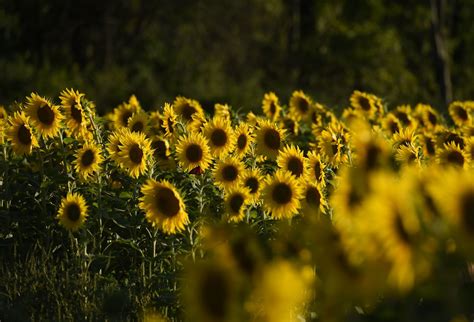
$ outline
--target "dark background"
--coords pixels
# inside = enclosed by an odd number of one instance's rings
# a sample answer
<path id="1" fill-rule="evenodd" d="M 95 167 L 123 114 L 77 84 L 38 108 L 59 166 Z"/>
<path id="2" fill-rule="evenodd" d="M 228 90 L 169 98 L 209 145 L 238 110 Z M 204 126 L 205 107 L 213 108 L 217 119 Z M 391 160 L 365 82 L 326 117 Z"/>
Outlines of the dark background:
<path id="1" fill-rule="evenodd" d="M 264 92 L 275 91 L 285 103 L 294 89 L 302 89 L 319 102 L 341 108 L 348 104 L 348 96 L 355 89 L 373 92 L 392 104 L 426 102 L 442 110 L 453 99 L 463 100 L 474 98 L 474 0 L 369 0 L 365 1 L 351 0 L 194 0 L 155 1 L 143 0 L 85 0 L 75 1 L 53 0 L 0 0 L 0 104 L 8 104 L 15 100 L 21 100 L 33 91 L 55 98 L 62 89 L 72 87 L 86 93 L 89 99 L 95 100 L 101 112 L 114 107 L 134 92 L 147 110 L 156 107 L 178 95 L 195 98 L 205 105 L 222 101 L 244 110 L 259 108 Z"/>

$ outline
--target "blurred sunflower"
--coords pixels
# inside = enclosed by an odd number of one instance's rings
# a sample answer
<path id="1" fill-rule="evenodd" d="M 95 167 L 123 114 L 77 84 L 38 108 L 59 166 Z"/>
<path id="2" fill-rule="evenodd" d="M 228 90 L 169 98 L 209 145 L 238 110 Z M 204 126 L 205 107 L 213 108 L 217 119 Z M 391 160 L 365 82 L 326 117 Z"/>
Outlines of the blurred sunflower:
<path id="1" fill-rule="evenodd" d="M 416 123 L 415 119 L 412 118 L 413 113 L 410 105 L 400 105 L 402 106 L 398 106 L 392 113 L 399 121 L 403 126 L 404 127 L 416 127 Z"/>
<path id="2" fill-rule="evenodd" d="M 230 120 L 231 113 L 230 110 L 231 110 L 230 106 L 226 104 L 222 104 L 216 103 L 214 106 L 214 117 L 220 117 L 225 119 Z"/>
<path id="3" fill-rule="evenodd" d="M 152 152 L 151 149 L 151 142 L 143 133 L 129 132 L 124 132 L 124 136 L 120 139 L 121 144 L 118 156 L 119 163 L 121 167 L 127 169 L 130 176 L 137 179 L 141 174 L 142 176 L 147 171 L 148 167 L 147 161 Z"/>
<path id="4" fill-rule="evenodd" d="M 423 156 L 427 158 L 431 158 L 436 156 L 436 152 L 437 150 L 435 138 L 430 134 L 423 134 L 419 136 L 419 138 L 423 151 Z"/>
<path id="5" fill-rule="evenodd" d="M 354 124 L 354 137 L 353 142 L 354 146 L 355 162 L 357 166 L 367 172 L 369 172 L 383 168 L 388 163 L 389 155 L 389 147 L 386 140 L 382 136 L 381 134 L 373 131 L 365 124 L 361 126 Z"/>
<path id="6" fill-rule="evenodd" d="M 156 161 L 159 166 L 168 169 L 175 168 L 175 163 L 171 155 L 170 145 L 168 140 L 163 138 L 160 136 L 154 136 L 151 142 L 151 147 L 153 151 L 153 155 Z"/>
<path id="7" fill-rule="evenodd" d="M 402 125 L 399 119 L 392 113 L 387 113 L 384 117 L 381 122 L 383 130 L 391 136 L 395 135 L 397 133 L 402 129 Z"/>
<path id="8" fill-rule="evenodd" d="M 203 116 L 204 112 L 200 104 L 195 100 L 179 96 L 175 100 L 173 103 L 174 110 L 177 116 L 181 118 L 184 122 L 184 123 L 188 124 L 193 122 L 193 114 L 199 114 Z"/>
<path id="9" fill-rule="evenodd" d="M 453 121 L 456 125 L 460 127 L 467 126 L 472 124 L 472 112 L 470 105 L 462 103 L 464 102 L 455 101 L 450 104 L 448 108 L 449 113 Z"/>
<path id="10" fill-rule="evenodd" d="M 441 122 L 439 114 L 429 105 L 423 104 L 418 104 L 415 108 L 415 114 L 421 122 L 420 122 L 426 129 L 431 130 L 435 129 Z"/>
<path id="11" fill-rule="evenodd" d="M 254 141 L 254 137 L 249 125 L 244 122 L 239 124 L 239 125 L 234 131 L 235 144 L 235 148 L 234 152 L 238 157 L 242 158 L 249 150 Z"/>
<path id="12" fill-rule="evenodd" d="M 290 99 L 289 106 L 289 113 L 297 120 L 304 120 L 309 118 L 311 114 L 312 102 L 311 98 L 307 96 L 304 92 L 300 90 L 301 91 L 294 91 Z"/>
<path id="13" fill-rule="evenodd" d="M 15 114 L 9 118 L 10 125 L 8 129 L 6 134 L 8 139 L 12 144 L 12 148 L 15 154 L 21 155 L 26 154 L 30 154 L 34 148 L 39 146 L 37 139 L 29 124 L 29 117 L 24 114 L 24 112 L 15 112 Z"/>
<path id="14" fill-rule="evenodd" d="M 290 172 L 281 170 L 277 170 L 277 172 L 272 176 L 267 177 L 262 193 L 264 202 L 263 205 L 265 210 L 275 219 L 290 218 L 296 215 L 301 205 L 300 200 L 302 197 L 302 190 L 298 180 L 294 178 Z"/>
<path id="15" fill-rule="evenodd" d="M 0 121 L 4 121 L 7 120 L 8 114 L 4 106 L 2 105 L 0 105 Z"/>
<path id="16" fill-rule="evenodd" d="M 281 111 L 281 107 L 279 103 L 279 100 L 275 93 L 271 92 L 265 94 L 263 99 L 262 102 L 262 109 L 264 113 L 270 120 L 274 121 L 278 119 Z"/>
<path id="17" fill-rule="evenodd" d="M 474 160 L 474 135 L 473 137 L 469 137 L 465 142 L 465 146 L 464 148 L 465 152 L 469 155 L 471 161 Z"/>
<path id="18" fill-rule="evenodd" d="M 234 146 L 234 132 L 231 126 L 230 121 L 221 117 L 215 117 L 204 125 L 203 132 L 204 136 L 207 138 L 212 154 L 218 158 L 225 157 Z"/>
<path id="19" fill-rule="evenodd" d="M 298 179 L 302 178 L 306 175 L 307 169 L 307 160 L 304 156 L 302 151 L 300 150 L 298 146 L 291 145 L 286 145 L 282 150 L 281 149 L 277 158 L 277 164 L 279 168 L 290 172 L 294 177 Z"/>
<path id="20" fill-rule="evenodd" d="M 299 122 L 293 118 L 289 116 L 281 117 L 278 123 L 280 128 L 284 129 L 287 133 L 294 136 L 298 135 L 299 131 L 300 131 Z"/>
<path id="21" fill-rule="evenodd" d="M 60 112 L 58 107 L 52 104 L 52 102 L 42 97 L 35 93 L 32 93 L 30 97 L 27 98 L 26 109 L 26 113 L 30 118 L 32 124 L 44 138 L 53 137 L 57 136 L 61 128 L 61 121 L 64 117 Z"/>
<path id="22" fill-rule="evenodd" d="M 168 103 L 164 103 L 163 117 L 163 125 L 162 125 L 165 132 L 165 137 L 169 138 L 175 136 L 177 123 L 177 115 L 175 114 L 173 106 Z"/>
<path id="23" fill-rule="evenodd" d="M 145 112 L 135 112 L 128 120 L 127 127 L 133 132 L 139 132 L 146 133 L 148 129 L 148 114 Z"/>
<path id="24" fill-rule="evenodd" d="M 447 129 L 443 129 L 439 127 L 441 129 L 435 132 L 436 138 L 436 143 L 439 148 L 441 148 L 446 144 L 451 143 L 451 142 L 457 145 L 462 149 L 464 149 L 465 144 L 463 135 L 458 132 L 459 131 Z"/>
<path id="25" fill-rule="evenodd" d="M 85 200 L 83 196 L 77 193 L 68 193 L 66 197 L 62 199 L 60 208 L 56 217 L 59 221 L 59 224 L 68 230 L 72 231 L 76 231 L 83 226 L 88 216 L 88 207 Z"/>
<path id="26" fill-rule="evenodd" d="M 214 175 L 215 183 L 226 190 L 235 187 L 237 187 L 244 170 L 244 167 L 242 163 L 239 159 L 233 157 L 229 157 L 218 161 L 214 170 Z"/>
<path id="27" fill-rule="evenodd" d="M 320 214 L 325 212 L 327 206 L 327 202 L 326 202 L 323 194 L 320 187 L 316 184 L 310 182 L 306 182 L 303 186 L 303 197 L 301 201 L 302 206 L 301 207 L 301 212 L 303 215 L 310 216 L 316 218 L 316 216 Z"/>
<path id="28" fill-rule="evenodd" d="M 188 215 L 185 208 L 185 205 L 179 193 L 172 184 L 165 180 L 158 182 L 153 179 L 149 179 L 142 187 L 140 192 L 144 195 L 140 199 L 139 207 L 145 212 L 146 219 L 156 228 L 160 229 L 167 234 L 174 234 L 183 230 L 189 222 Z"/>
<path id="29" fill-rule="evenodd" d="M 349 161 L 347 153 L 349 152 L 350 146 L 349 137 L 350 139 L 349 131 L 339 122 L 332 122 L 323 130 L 322 130 L 318 138 L 317 146 L 321 154 L 324 158 L 327 163 L 335 167 L 337 167 L 348 162 Z"/>
<path id="30" fill-rule="evenodd" d="M 158 135 L 164 135 L 164 127 L 163 117 L 160 111 L 156 110 L 155 111 L 151 111 L 149 115 L 148 122 L 151 134 Z"/>
<path id="31" fill-rule="evenodd" d="M 253 169 L 247 169 L 242 173 L 241 183 L 243 187 L 247 188 L 249 192 L 250 202 L 254 204 L 258 203 L 259 201 L 260 194 L 264 180 L 264 179 L 258 167 Z"/>
<path id="32" fill-rule="evenodd" d="M 100 172 L 100 165 L 103 160 L 101 154 L 100 149 L 90 142 L 86 142 L 77 152 L 75 156 L 75 167 L 76 171 L 83 180 L 88 180 L 95 173 Z"/>
<path id="33" fill-rule="evenodd" d="M 176 152 L 178 160 L 180 164 L 185 170 L 190 171 L 194 170 L 195 168 L 199 168 L 200 171 L 205 171 L 209 166 L 212 161 L 210 150 L 207 139 L 203 135 L 199 133 L 189 134 L 181 137 L 178 142 L 176 148 Z"/>
<path id="34" fill-rule="evenodd" d="M 403 145 L 398 148 L 397 149 L 395 153 L 395 158 L 397 161 L 403 165 L 408 165 L 421 166 L 421 162 L 420 158 L 419 147 L 409 144 L 411 145 L 405 146 L 407 145 Z"/>
<path id="35" fill-rule="evenodd" d="M 418 136 L 415 129 L 411 128 L 401 128 L 399 132 L 395 133 L 391 138 L 391 141 L 394 148 L 399 148 L 397 147 L 405 146 L 416 145 Z"/>
<path id="36" fill-rule="evenodd" d="M 455 166 L 467 169 L 470 165 L 470 156 L 456 144 L 454 142 L 450 142 L 449 144 L 444 144 L 443 148 L 438 150 L 437 157 L 437 163 L 446 166 Z"/>
<path id="37" fill-rule="evenodd" d="M 66 131 L 71 134 L 75 136 L 87 136 L 88 131 L 87 127 L 88 121 L 85 112 L 81 103 L 81 98 L 85 95 L 79 92 L 72 89 L 65 89 L 60 94 L 61 105 L 65 111 L 66 127 Z"/>
<path id="38" fill-rule="evenodd" d="M 326 187 L 325 172 L 326 165 L 321 159 L 321 155 L 314 151 L 310 151 L 307 156 L 308 164 L 307 180 L 310 182 L 314 182 L 318 183 L 322 187 Z"/>
<path id="39" fill-rule="evenodd" d="M 356 90 L 351 94 L 350 101 L 352 107 L 366 114 L 370 117 L 373 117 L 377 111 L 377 107 L 373 97 L 370 94 Z"/>
<path id="40" fill-rule="evenodd" d="M 229 222 L 235 222 L 235 223 L 243 221 L 245 214 L 245 210 L 250 201 L 250 197 L 249 194 L 248 189 L 241 187 L 234 187 L 225 191 L 224 198 L 224 204 L 226 211 L 227 218 Z"/>
<path id="41" fill-rule="evenodd" d="M 278 156 L 279 150 L 282 147 L 284 138 L 285 131 L 269 121 L 265 121 L 259 122 L 258 128 L 256 132 L 256 148 L 258 153 L 267 157 L 270 159 L 274 159 Z"/>

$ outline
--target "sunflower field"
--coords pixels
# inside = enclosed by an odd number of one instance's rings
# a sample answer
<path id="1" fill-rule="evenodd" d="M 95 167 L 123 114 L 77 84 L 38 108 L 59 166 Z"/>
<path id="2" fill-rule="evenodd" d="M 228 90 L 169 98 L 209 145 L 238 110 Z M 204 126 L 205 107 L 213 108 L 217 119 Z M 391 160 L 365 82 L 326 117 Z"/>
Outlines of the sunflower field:
<path id="1" fill-rule="evenodd" d="M 141 321 L 467 321 L 474 319 L 474 101 L 454 101 L 444 115 L 428 104 L 393 106 L 373 94 L 354 91 L 341 112 L 317 102 L 302 91 L 294 91 L 287 104 L 271 91 L 264 96 L 258 112 L 244 114 L 224 103 L 205 108 L 198 101 L 181 96 L 157 109 L 145 109 L 134 95 L 106 115 L 98 115 L 93 101 L 75 89 L 66 89 L 54 100 L 35 93 L 0 110 L 0 321 L 80 321 L 84 320 Z"/>

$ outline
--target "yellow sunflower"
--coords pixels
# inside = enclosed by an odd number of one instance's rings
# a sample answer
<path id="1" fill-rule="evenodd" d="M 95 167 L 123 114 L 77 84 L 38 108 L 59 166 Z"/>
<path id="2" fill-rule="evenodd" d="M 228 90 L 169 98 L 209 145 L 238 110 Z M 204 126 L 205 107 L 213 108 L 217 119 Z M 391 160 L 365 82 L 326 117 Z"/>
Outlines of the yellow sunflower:
<path id="1" fill-rule="evenodd" d="M 462 149 L 464 149 L 465 144 L 463 135 L 459 133 L 455 130 L 443 129 L 440 127 L 438 128 L 441 129 L 435 132 L 436 138 L 436 143 L 438 147 L 442 148 L 444 144 L 453 143 L 457 145 Z"/>
<path id="2" fill-rule="evenodd" d="M 161 167 L 168 168 L 175 168 L 175 163 L 171 155 L 170 145 L 168 140 L 163 138 L 159 136 L 155 136 L 152 140 L 151 147 L 153 151 L 153 155 L 157 163 Z"/>
<path id="3" fill-rule="evenodd" d="M 248 189 L 249 193 L 250 201 L 254 204 L 258 203 L 261 200 L 259 199 L 264 180 L 263 176 L 258 168 L 252 169 L 247 169 L 243 172 L 241 180 L 241 185 Z"/>
<path id="4" fill-rule="evenodd" d="M 277 170 L 277 172 L 272 176 L 267 177 L 262 193 L 264 202 L 263 205 L 265 210 L 275 219 L 290 218 L 296 215 L 301 205 L 300 201 L 303 191 L 297 179 L 295 179 L 291 173 L 283 170 Z"/>
<path id="5" fill-rule="evenodd" d="M 133 116 L 133 114 L 141 111 L 141 108 L 139 104 L 129 104 L 125 102 L 124 102 L 114 109 L 113 119 L 114 129 L 118 129 L 122 127 L 127 127 L 129 119 Z M 131 98 L 132 102 L 133 102 L 136 101 Z"/>
<path id="6" fill-rule="evenodd" d="M 442 165 L 447 166 L 455 166 L 467 169 L 470 165 L 470 156 L 456 144 L 453 142 L 449 142 L 451 143 L 444 144 L 443 148 L 438 150 L 437 157 L 437 162 Z"/>
<path id="7" fill-rule="evenodd" d="M 192 171 L 197 168 L 199 168 L 199 171 L 205 171 L 209 166 L 212 161 L 210 150 L 207 139 L 200 133 L 190 134 L 183 136 L 179 139 L 177 144 L 176 149 L 177 158 L 182 168 L 188 171 Z"/>
<path id="8" fill-rule="evenodd" d="M 423 156 L 429 158 L 436 156 L 437 147 L 435 138 L 432 135 L 428 134 L 422 134 L 424 135 L 420 135 L 419 140 L 420 140 L 423 151 Z"/>
<path id="9" fill-rule="evenodd" d="M 222 117 L 222 118 L 230 120 L 231 112 L 230 114 L 231 109 L 229 105 L 216 103 L 214 106 L 214 117 Z"/>
<path id="10" fill-rule="evenodd" d="M 148 114 L 145 112 L 137 112 L 132 115 L 128 120 L 128 122 L 127 127 L 133 132 L 139 132 L 146 133 L 148 128 Z"/>
<path id="11" fill-rule="evenodd" d="M 88 120 L 83 107 L 81 103 L 81 98 L 85 95 L 79 92 L 72 89 L 67 89 L 60 92 L 61 105 L 65 111 L 66 125 L 66 130 L 70 133 L 75 136 L 86 136 L 88 131 L 87 127 L 88 123 Z"/>
<path id="12" fill-rule="evenodd" d="M 306 175 L 307 169 L 307 160 L 304 156 L 302 151 L 300 150 L 298 146 L 291 145 L 287 145 L 280 151 L 277 160 L 277 165 L 283 170 L 289 171 L 294 177 L 298 179 L 302 178 Z"/>
<path id="13" fill-rule="evenodd" d="M 243 221 L 245 216 L 245 212 L 246 208 L 250 201 L 250 197 L 249 194 L 248 189 L 240 187 L 234 187 L 225 191 L 224 198 L 224 202 L 226 213 L 227 218 L 229 222 L 235 222 L 235 223 Z"/>
<path id="14" fill-rule="evenodd" d="M 318 140 L 317 145 L 321 154 L 324 158 L 327 163 L 335 167 L 348 162 L 348 152 L 350 147 L 349 140 L 349 133 L 347 129 L 339 122 L 332 122 L 317 136 Z"/>
<path id="15" fill-rule="evenodd" d="M 382 127 L 385 132 L 389 135 L 392 136 L 399 132 L 403 127 L 399 119 L 392 113 L 387 113 L 383 118 L 381 122 Z"/>
<path id="16" fill-rule="evenodd" d="M 230 121 L 221 117 L 215 117 L 204 125 L 203 132 L 204 136 L 207 138 L 212 154 L 218 158 L 225 157 L 234 146 L 234 132 L 231 126 Z"/>
<path id="17" fill-rule="evenodd" d="M 301 120 L 301 119 L 305 120 L 309 118 L 311 114 L 312 106 L 312 102 L 311 98 L 307 96 L 304 92 L 300 90 L 301 91 L 294 91 L 290 99 L 289 106 L 289 113 L 297 120 Z"/>
<path id="18" fill-rule="evenodd" d="M 164 134 L 164 130 L 163 125 L 164 125 L 163 121 L 163 117 L 160 111 L 155 110 L 155 111 L 150 112 L 148 121 L 150 128 L 150 132 L 153 134 L 158 135 L 162 135 Z"/>
<path id="19" fill-rule="evenodd" d="M 188 124 L 193 122 L 193 114 L 199 114 L 203 116 L 204 112 L 200 104 L 195 100 L 183 97 L 179 96 L 181 97 L 177 97 L 173 103 L 174 110 L 178 117 L 180 117 L 184 122 L 184 123 Z"/>
<path id="20" fill-rule="evenodd" d="M 413 113 L 410 105 L 400 105 L 402 106 L 398 106 L 392 113 L 399 121 L 404 127 L 416 127 L 416 122 L 414 118 L 412 116 Z"/>
<path id="21" fill-rule="evenodd" d="M 108 136 L 107 151 L 111 159 L 118 163 L 119 163 L 119 153 L 121 150 L 121 142 L 123 138 L 131 134 L 131 131 L 127 128 L 123 127 L 114 131 Z"/>
<path id="22" fill-rule="evenodd" d="M 271 92 L 265 94 L 262 103 L 262 109 L 265 115 L 273 121 L 277 120 L 279 117 L 281 111 L 281 107 L 279 103 L 279 100 L 275 93 Z"/>
<path id="23" fill-rule="evenodd" d="M 0 105 L 0 121 L 4 121 L 7 120 L 8 114 L 4 106 L 2 105 Z"/>
<path id="24" fill-rule="evenodd" d="M 357 166 L 365 171 L 370 172 L 381 168 L 388 163 L 389 155 L 388 151 L 389 147 L 387 143 L 383 138 L 381 134 L 377 132 L 373 132 L 371 128 L 364 123 L 360 125 L 354 124 L 354 153 L 353 157 Z"/>
<path id="25" fill-rule="evenodd" d="M 132 132 L 130 133 L 124 132 L 125 134 L 121 140 L 120 150 L 118 153 L 118 160 L 121 167 L 127 169 L 130 176 L 134 178 L 138 178 L 141 174 L 142 175 L 147 171 L 148 167 L 148 160 L 152 152 L 151 149 L 151 144 L 150 140 L 146 138 L 145 134 L 141 133 Z"/>
<path id="26" fill-rule="evenodd" d="M 419 147 L 409 144 L 411 145 L 403 145 L 398 147 L 395 153 L 395 159 L 400 163 L 403 165 L 409 165 L 420 166 L 421 164 L 420 155 L 420 151 Z"/>
<path id="27" fill-rule="evenodd" d="M 26 107 L 26 113 L 30 118 L 32 124 L 44 138 L 53 137 L 57 136 L 61 128 L 61 120 L 63 119 L 63 115 L 60 112 L 58 107 L 52 104 L 52 102 L 42 97 L 35 93 L 32 93 L 30 97 L 28 97 Z"/>
<path id="28" fill-rule="evenodd" d="M 471 105 L 467 104 L 463 102 L 455 101 L 450 104 L 448 108 L 450 116 L 455 124 L 460 127 L 467 126 L 472 124 L 472 112 Z"/>
<path id="29" fill-rule="evenodd" d="M 37 139 L 29 124 L 29 117 L 24 114 L 24 112 L 16 112 L 9 120 L 10 125 L 7 131 L 7 138 L 11 141 L 13 150 L 15 154 L 21 155 L 26 154 L 30 154 L 34 148 L 39 146 Z"/>
<path id="30" fill-rule="evenodd" d="M 244 122 L 239 124 L 239 125 L 234 131 L 235 144 L 235 148 L 234 152 L 237 156 L 242 158 L 249 150 L 254 141 L 254 136 L 250 127 L 247 123 Z"/>
<path id="31" fill-rule="evenodd" d="M 270 159 L 274 159 L 278 156 L 279 150 L 283 145 L 285 131 L 273 123 L 267 120 L 259 122 L 258 128 L 256 132 L 256 148 L 258 153 L 267 157 Z"/>
<path id="32" fill-rule="evenodd" d="M 215 183 L 226 190 L 237 186 L 239 183 L 244 170 L 243 165 L 241 161 L 233 157 L 229 157 L 218 161 L 214 170 L 214 175 Z"/>
<path id="33" fill-rule="evenodd" d="M 412 128 L 402 128 L 400 131 L 395 133 L 391 138 L 391 142 L 394 148 L 397 148 L 401 146 L 406 146 L 415 145 L 417 142 L 418 135 L 416 134 L 416 130 Z"/>
<path id="34" fill-rule="evenodd" d="M 66 197 L 62 199 L 60 208 L 56 217 L 59 221 L 59 224 L 68 230 L 72 231 L 76 231 L 83 226 L 87 218 L 88 214 L 88 207 L 85 200 L 83 196 L 77 193 L 68 193 Z"/>
<path id="35" fill-rule="evenodd" d="M 173 106 L 168 103 L 164 104 L 163 116 L 162 114 L 163 120 L 162 118 L 163 125 L 162 125 L 165 132 L 165 137 L 170 138 L 174 137 L 176 134 L 177 115 L 175 114 Z"/>
<path id="36" fill-rule="evenodd" d="M 320 154 L 314 151 L 310 151 L 307 156 L 308 163 L 308 167 L 309 171 L 307 173 L 307 179 L 311 182 L 315 182 L 319 184 L 319 186 L 324 187 L 326 186 L 325 174 L 326 164 L 322 160 Z"/>
<path id="37" fill-rule="evenodd" d="M 376 103 L 374 99 L 370 94 L 356 90 L 351 94 L 350 101 L 352 107 L 362 112 L 370 117 L 374 116 L 377 111 L 377 108 Z"/>
<path id="38" fill-rule="evenodd" d="M 300 129 L 299 124 L 299 122 L 293 118 L 289 116 L 285 116 L 285 117 L 280 118 L 279 123 L 280 128 L 284 129 L 287 133 L 294 136 L 298 135 Z"/>
<path id="39" fill-rule="evenodd" d="M 175 234 L 184 230 L 189 221 L 188 215 L 185 208 L 185 205 L 180 195 L 175 186 L 165 180 L 158 182 L 153 179 L 149 179 L 142 187 L 140 192 L 144 195 L 140 199 L 139 207 L 145 212 L 146 219 L 155 227 L 161 230 L 167 234 Z"/>
<path id="40" fill-rule="evenodd" d="M 319 185 L 310 182 L 306 182 L 303 187 L 303 197 L 301 201 L 302 206 L 301 207 L 301 213 L 307 216 L 312 216 L 314 217 L 322 213 L 324 213 L 327 206 L 324 196 L 321 189 Z"/>
<path id="41" fill-rule="evenodd" d="M 439 126 L 441 123 L 440 117 L 438 113 L 430 105 L 422 104 L 418 104 L 415 108 L 415 115 L 417 115 L 420 122 L 426 129 L 431 130 L 432 130 Z"/>
<path id="42" fill-rule="evenodd" d="M 76 152 L 75 168 L 80 177 L 84 180 L 88 180 L 92 175 L 100 170 L 100 165 L 103 160 L 101 154 L 100 148 L 96 147 L 96 145 L 88 142 L 83 145 L 83 147 Z"/>

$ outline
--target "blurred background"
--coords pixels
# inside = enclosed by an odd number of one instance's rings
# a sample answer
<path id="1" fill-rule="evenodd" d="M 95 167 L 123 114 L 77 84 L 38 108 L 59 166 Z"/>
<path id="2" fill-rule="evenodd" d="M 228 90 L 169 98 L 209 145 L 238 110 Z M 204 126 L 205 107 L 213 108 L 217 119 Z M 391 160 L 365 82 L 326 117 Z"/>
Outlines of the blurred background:
<path id="1" fill-rule="evenodd" d="M 86 93 L 88 98 L 96 102 L 99 111 L 106 112 L 135 93 L 146 109 L 155 108 L 179 95 L 197 99 L 206 107 L 220 101 L 245 110 L 259 109 L 264 92 L 273 91 L 286 103 L 294 89 L 301 89 L 321 103 L 338 108 L 346 107 L 349 95 L 355 89 L 371 92 L 387 100 L 390 104 L 426 102 L 441 110 L 453 99 L 465 100 L 474 98 L 474 0 L 400 0 L 396 1 L 374 0 L 221 0 L 186 0 L 164 1 L 132 0 L 73 1 L 55 0 L 0 0 L 0 104 L 8 104 L 15 100 L 21 100 L 33 91 L 55 98 L 62 89 L 72 87 Z"/>

